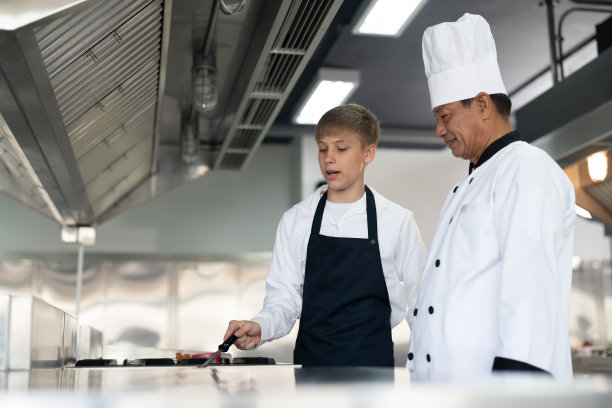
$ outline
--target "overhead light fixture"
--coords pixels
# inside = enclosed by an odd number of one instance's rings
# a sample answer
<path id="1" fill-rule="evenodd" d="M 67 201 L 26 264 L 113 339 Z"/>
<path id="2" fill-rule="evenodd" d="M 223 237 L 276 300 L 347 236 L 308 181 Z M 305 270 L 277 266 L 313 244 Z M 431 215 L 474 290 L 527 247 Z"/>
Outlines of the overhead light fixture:
<path id="1" fill-rule="evenodd" d="M 229 15 L 233 15 L 241 13 L 245 5 L 246 0 L 220 0 L 220 8 L 223 13 Z"/>
<path id="2" fill-rule="evenodd" d="M 96 237 L 96 231 L 95 227 L 87 226 L 78 226 L 78 237 L 77 242 L 83 245 L 95 245 Z"/>
<path id="3" fill-rule="evenodd" d="M 76 243 L 78 235 L 77 234 L 77 227 L 75 226 L 62 226 L 61 229 L 61 241 L 65 243 Z"/>
<path id="4" fill-rule="evenodd" d="M 392 36 L 399 37 L 414 17 L 427 1 L 425 0 L 372 0 L 361 16 L 352 30 L 353 34 L 370 35 Z"/>
<path id="5" fill-rule="evenodd" d="M 67 243 L 78 243 L 82 245 L 89 245 L 87 246 L 95 245 L 96 236 L 96 232 L 95 227 L 89 226 L 61 226 L 61 238 L 62 242 Z"/>
<path id="6" fill-rule="evenodd" d="M 590 212 L 581 207 L 577 205 L 575 205 L 575 211 L 578 216 L 588 219 L 592 219 Z"/>
<path id="7" fill-rule="evenodd" d="M 211 110 L 216 106 L 217 100 L 217 80 L 216 57 L 213 55 L 204 56 L 200 54 L 194 54 L 194 64 L 192 70 L 192 102 L 195 109 L 201 112 L 206 112 Z"/>
<path id="8" fill-rule="evenodd" d="M 605 180 L 607 176 L 608 170 L 608 163 L 607 152 L 599 152 L 588 156 L 587 160 L 589 176 L 593 182 L 599 182 Z"/>
<path id="9" fill-rule="evenodd" d="M 181 126 L 181 157 L 184 163 L 189 164 L 195 162 L 198 157 L 199 153 L 199 142 L 197 126 L 197 119 L 191 121 L 187 120 L 184 120 Z"/>
<path id="10" fill-rule="evenodd" d="M 296 124 L 316 124 L 324 113 L 333 108 L 346 102 L 359 85 L 360 76 L 359 71 L 353 70 L 325 68 L 321 68 L 318 72 L 315 80 L 311 86 L 293 120 Z"/>

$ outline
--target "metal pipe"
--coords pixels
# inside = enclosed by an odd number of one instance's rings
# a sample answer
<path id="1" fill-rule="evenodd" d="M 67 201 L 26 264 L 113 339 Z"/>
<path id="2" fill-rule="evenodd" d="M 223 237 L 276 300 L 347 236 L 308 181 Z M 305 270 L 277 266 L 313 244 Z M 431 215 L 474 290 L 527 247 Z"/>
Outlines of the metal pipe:
<path id="1" fill-rule="evenodd" d="M 591 276 L 600 274 L 600 282 L 596 282 L 595 287 L 595 300 L 598 320 L 599 332 L 599 344 L 606 347 L 608 343 L 607 334 L 607 329 L 606 308 L 605 301 L 606 295 L 604 290 L 605 286 L 605 275 L 604 271 L 603 266 Z M 599 278 L 598 275 L 595 279 Z"/>
<path id="2" fill-rule="evenodd" d="M 605 5 L 612 6 L 612 1 L 599 0 L 569 0 L 575 3 L 581 4 L 594 5 Z"/>
<path id="3" fill-rule="evenodd" d="M 79 243 L 78 252 L 77 270 L 76 289 L 76 311 L 77 335 L 77 344 L 76 349 L 79 350 L 80 344 L 80 337 L 78 328 L 80 324 L 80 308 L 82 287 L 83 269 L 84 245 Z"/>
<path id="4" fill-rule="evenodd" d="M 541 76 L 550 70 L 550 66 L 547 66 L 539 71 L 507 94 L 511 97 L 529 85 Z M 582 41 L 571 49 L 565 55 L 566 58 L 570 57 L 576 52 L 582 48 L 595 39 L 595 33 L 589 37 Z"/>
<path id="5" fill-rule="evenodd" d="M 189 122 L 193 122 L 197 121 L 198 116 L 198 111 L 207 111 L 213 108 L 216 104 L 216 88 L 212 88 L 210 84 L 215 79 L 210 77 L 211 73 L 210 70 L 216 70 L 215 60 L 214 56 L 215 52 L 213 45 L 213 41 L 215 34 L 215 28 L 220 6 L 220 0 L 214 0 L 211 8 L 209 20 L 201 50 L 201 52 L 195 52 L 193 56 L 193 63 L 191 76 L 192 86 L 192 96 L 191 105 L 187 114 Z M 206 92 L 213 92 L 214 89 L 214 97 Z M 208 102 L 203 102 L 205 97 Z"/>
<path id="6" fill-rule="evenodd" d="M 555 40 L 555 25 L 553 5 L 553 0 L 545 0 L 545 3 L 547 10 L 548 32 L 549 36 L 549 44 L 551 60 L 551 71 L 553 78 L 553 86 L 558 84 L 559 81 L 557 71 L 556 41 Z"/>
<path id="7" fill-rule="evenodd" d="M 216 26 L 216 22 L 220 7 L 220 0 L 214 0 L 212 5 L 211 14 L 202 50 L 202 56 L 208 56 L 212 45 L 212 40 L 214 36 L 214 31 Z"/>

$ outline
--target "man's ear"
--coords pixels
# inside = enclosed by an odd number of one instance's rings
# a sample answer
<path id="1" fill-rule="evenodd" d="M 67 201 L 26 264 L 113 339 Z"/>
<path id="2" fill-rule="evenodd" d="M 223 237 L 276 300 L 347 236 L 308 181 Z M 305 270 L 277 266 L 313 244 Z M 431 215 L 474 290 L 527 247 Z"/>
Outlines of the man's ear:
<path id="1" fill-rule="evenodd" d="M 484 92 L 480 92 L 474 99 L 473 103 L 477 110 L 478 115 L 483 119 L 487 119 L 491 117 L 493 110 L 493 102 L 490 97 L 490 95 Z"/>
<path id="2" fill-rule="evenodd" d="M 367 165 L 368 164 L 373 161 L 376 151 L 377 146 L 373 144 L 369 144 L 371 145 L 366 146 L 365 151 L 364 161 Z"/>

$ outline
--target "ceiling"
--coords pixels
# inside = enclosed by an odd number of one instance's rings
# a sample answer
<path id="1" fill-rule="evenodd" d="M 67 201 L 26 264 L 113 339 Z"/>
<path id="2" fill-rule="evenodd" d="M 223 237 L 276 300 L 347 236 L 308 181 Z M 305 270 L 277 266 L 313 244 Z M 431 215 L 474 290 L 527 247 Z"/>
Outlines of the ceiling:
<path id="1" fill-rule="evenodd" d="M 546 7 L 537 0 L 492 0 L 488 1 L 474 0 L 449 1 L 445 0 L 429 0 L 399 38 L 353 35 L 351 30 L 363 7 L 368 1 L 353 0 L 344 2 L 320 47 L 284 106 L 276 122 L 279 135 L 290 130 L 283 127 L 291 124 L 291 117 L 302 94 L 319 67 L 334 67 L 356 69 L 361 72 L 360 86 L 350 100 L 363 105 L 374 112 L 381 122 L 383 133 L 381 141 L 384 147 L 386 133 L 403 136 L 392 140 L 391 147 L 426 147 L 423 142 L 423 134 L 432 135 L 432 145 L 442 147 L 436 140 L 432 130 L 435 124 L 430 109 L 429 94 L 422 60 L 421 41 L 424 30 L 429 26 L 448 21 L 455 21 L 465 12 L 482 15 L 489 23 L 496 43 L 499 65 L 508 92 L 513 98 L 516 89 L 533 76 L 550 65 L 550 57 Z M 607 13 L 577 11 L 569 13 L 562 26 L 564 52 L 595 34 L 595 25 L 610 17 L 612 7 L 580 5 L 568 0 L 562 0 L 553 7 L 557 22 L 565 11 L 576 6 L 611 10 Z M 551 73 L 547 72 L 544 79 L 552 78 Z"/>
<path id="2" fill-rule="evenodd" d="M 11 0 L 0 3 L 0 146 L 0 189 L 65 226 L 97 224 L 210 171 L 244 171 L 261 143 L 289 143 L 294 137 L 312 133 L 312 127 L 294 125 L 290 118 L 320 67 L 360 70 L 360 86 L 350 99 L 371 109 L 382 122 L 381 146 L 397 148 L 444 148 L 433 135 L 434 124 L 421 55 L 421 35 L 427 26 L 457 19 L 466 11 L 486 17 L 495 37 L 501 73 L 511 97 L 519 106 L 529 102 L 523 85 L 530 80 L 540 93 L 550 87 L 551 75 L 546 71 L 550 60 L 546 7 L 536 0 L 456 0 L 429 0 L 400 37 L 353 36 L 351 29 L 370 0 L 247 0 L 243 12 L 228 15 L 219 11 L 224 0 Z M 217 97 L 215 108 L 201 113 L 192 104 L 192 68 L 199 53 L 215 56 Z M 565 52 L 594 35 L 595 25 L 609 17 L 609 12 L 576 11 L 568 14 L 562 27 Z M 563 0 L 554 5 L 556 20 L 572 7 L 612 10 L 611 1 L 600 1 L 596 6 Z M 596 56 L 594 41 L 581 53 L 573 54 L 566 67 L 566 75 Z"/>

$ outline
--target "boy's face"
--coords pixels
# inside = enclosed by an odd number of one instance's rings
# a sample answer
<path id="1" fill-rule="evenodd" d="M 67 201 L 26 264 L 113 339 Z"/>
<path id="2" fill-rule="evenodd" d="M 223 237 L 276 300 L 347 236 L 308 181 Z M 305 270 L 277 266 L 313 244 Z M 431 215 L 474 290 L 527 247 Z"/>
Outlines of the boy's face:
<path id="1" fill-rule="evenodd" d="M 359 191 L 363 192 L 364 174 L 366 165 L 373 160 L 376 148 L 375 145 L 362 146 L 359 137 L 353 132 L 349 130 L 342 131 L 324 134 L 317 143 L 319 151 L 318 156 L 321 171 L 330 191 L 340 192 L 347 191 Z"/>

